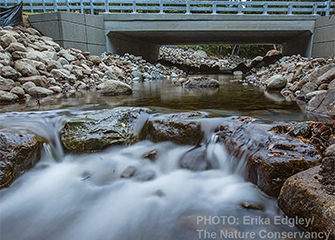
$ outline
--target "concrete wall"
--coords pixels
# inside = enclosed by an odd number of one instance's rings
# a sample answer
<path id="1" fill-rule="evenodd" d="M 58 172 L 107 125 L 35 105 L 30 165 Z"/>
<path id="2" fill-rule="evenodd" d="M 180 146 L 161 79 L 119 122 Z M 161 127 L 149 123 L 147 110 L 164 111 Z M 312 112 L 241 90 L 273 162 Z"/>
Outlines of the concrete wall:
<path id="1" fill-rule="evenodd" d="M 79 14 L 80 13 L 54 12 L 53 13 L 30 15 L 29 20 L 32 26 L 40 31 L 45 35 L 51 37 L 64 48 L 77 48 L 83 51 L 89 51 L 93 54 L 100 54 L 106 51 L 106 40 L 104 32 L 104 21 L 102 16 Z"/>
<path id="2" fill-rule="evenodd" d="M 313 49 L 312 54 L 313 57 L 331 57 L 335 56 L 335 16 L 327 17 L 329 16 L 325 17 L 321 17 L 316 20 L 316 22 L 314 34 Z"/>

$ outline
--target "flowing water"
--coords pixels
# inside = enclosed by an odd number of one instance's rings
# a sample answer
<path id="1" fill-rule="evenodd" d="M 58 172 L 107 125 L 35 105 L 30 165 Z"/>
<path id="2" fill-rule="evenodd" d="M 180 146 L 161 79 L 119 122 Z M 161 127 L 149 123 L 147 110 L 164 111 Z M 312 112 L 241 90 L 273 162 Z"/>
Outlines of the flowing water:
<path id="1" fill-rule="evenodd" d="M 221 81 L 221 88 L 217 91 L 187 91 L 166 81 L 134 84 L 134 95 L 123 97 L 102 97 L 96 94 L 75 94 L 66 98 L 52 98 L 43 100 L 41 106 L 31 103 L 2 108 L 4 112 L 0 115 L 0 127 L 15 126 L 24 127 L 48 139 L 49 143 L 45 145 L 40 162 L 14 182 L 11 187 L 0 191 L 0 240 L 7 240 L 129 240 L 154 240 L 235 239 L 286 239 L 283 234 L 290 232 L 302 234 L 301 230 L 290 224 L 278 209 L 275 200 L 266 196 L 254 185 L 246 181 L 244 177 L 245 163 L 244 159 L 236 159 L 229 155 L 222 144 L 217 143 L 213 130 L 226 116 L 247 114 L 260 117 L 267 121 L 279 120 L 283 121 L 300 120 L 306 118 L 294 103 L 271 99 L 258 89 L 233 82 L 231 78 L 224 77 Z M 208 112 L 211 118 L 202 122 L 203 128 L 206 132 L 204 142 L 207 146 L 207 158 L 218 164 L 218 169 L 199 172 L 195 172 L 179 168 L 179 159 L 194 146 L 179 146 L 170 142 L 154 143 L 145 140 L 130 146 L 115 146 L 98 153 L 72 155 L 64 153 L 58 135 L 65 120 L 74 114 L 91 109 L 111 108 L 118 105 L 127 106 L 146 106 L 159 113 L 201 110 Z M 119 176 L 129 166 L 134 166 L 138 169 L 132 179 L 124 179 Z M 157 160 L 153 162 L 141 156 L 153 150 L 157 150 Z M 154 180 L 142 181 L 142 176 L 154 173 Z M 305 239 L 298 236 L 289 239 Z M 250 208 L 242 207 L 247 205 L 254 206 Z M 21 112 L 27 109 L 31 111 Z"/>

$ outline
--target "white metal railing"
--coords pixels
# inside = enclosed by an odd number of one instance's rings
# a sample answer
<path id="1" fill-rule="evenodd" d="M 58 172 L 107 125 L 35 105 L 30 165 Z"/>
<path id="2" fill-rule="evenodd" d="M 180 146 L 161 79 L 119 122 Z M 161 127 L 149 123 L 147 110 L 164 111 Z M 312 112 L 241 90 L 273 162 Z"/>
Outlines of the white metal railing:
<path id="1" fill-rule="evenodd" d="M 44 12 L 62 11 L 86 13 L 87 14 L 98 14 L 102 12 L 125 13 L 182 13 L 189 14 L 196 13 L 219 14 L 285 14 L 289 15 L 296 14 L 316 14 L 328 16 L 334 12 L 335 4 L 333 1 L 316 2 L 296 2 L 264 1 L 202 1 L 180 0 L 22 0 L 24 11 L 35 13 Z M 6 7 L 15 5 L 21 2 L 21 0 L 0 0 L 0 7 Z"/>

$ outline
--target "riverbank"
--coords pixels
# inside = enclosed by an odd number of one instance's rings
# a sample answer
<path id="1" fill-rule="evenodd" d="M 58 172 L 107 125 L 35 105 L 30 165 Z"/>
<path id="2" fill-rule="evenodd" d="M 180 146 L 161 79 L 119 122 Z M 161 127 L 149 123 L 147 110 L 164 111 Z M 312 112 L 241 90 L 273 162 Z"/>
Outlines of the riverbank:
<path id="1" fill-rule="evenodd" d="M 18 26 L 14 27 L 6 27 L 0 30 L 0 104 L 9 104 L 21 101 L 27 101 L 32 98 L 40 99 L 40 98 L 52 95 L 74 91 L 83 91 L 87 90 L 96 91 L 100 91 L 104 95 L 110 95 L 129 94 L 133 91 L 130 85 L 133 81 L 143 81 L 167 78 L 169 76 L 177 76 L 184 73 L 175 67 L 166 67 L 159 63 L 155 65 L 148 62 L 140 57 L 129 54 L 121 56 L 105 53 L 100 56 L 92 55 L 88 52 L 84 52 L 78 49 L 63 49 L 49 37 L 43 36 L 36 30 L 29 27 Z"/>

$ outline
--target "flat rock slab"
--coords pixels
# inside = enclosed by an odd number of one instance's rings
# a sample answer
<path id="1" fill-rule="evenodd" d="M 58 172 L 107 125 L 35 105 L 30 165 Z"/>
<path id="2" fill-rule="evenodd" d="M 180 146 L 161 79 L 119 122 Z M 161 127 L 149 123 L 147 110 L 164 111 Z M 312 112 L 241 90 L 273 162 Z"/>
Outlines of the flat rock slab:
<path id="1" fill-rule="evenodd" d="M 313 221 L 311 225 L 306 224 L 302 226 L 309 231 L 314 232 L 319 232 L 330 233 L 330 239 L 335 240 L 335 196 L 327 194 L 327 192 L 319 181 L 322 177 L 319 175 L 320 167 L 314 167 L 290 177 L 283 186 L 277 203 L 287 216 L 292 217 L 298 216 L 299 218 L 312 219 Z"/>
<path id="2" fill-rule="evenodd" d="M 253 119 L 240 117 L 229 120 L 222 125 L 221 129 L 218 133 L 219 137 L 219 141 L 224 142 L 228 150 L 239 159 L 245 158 L 247 162 L 247 171 L 248 179 L 259 187 L 262 191 L 271 196 L 278 196 L 281 188 L 287 178 L 299 172 L 319 164 L 320 158 L 317 151 L 314 146 L 307 144 L 296 138 L 284 134 L 280 134 L 271 130 L 275 125 L 256 123 Z"/>
<path id="3" fill-rule="evenodd" d="M 199 112 L 189 112 L 185 113 L 167 114 L 149 118 L 149 119 L 142 130 L 140 134 L 140 139 L 148 139 L 154 142 L 172 141 L 177 144 L 181 144 L 196 145 L 200 143 L 203 137 L 201 126 L 199 119 L 207 116 L 206 114 Z"/>
<path id="4" fill-rule="evenodd" d="M 66 123 L 61 132 L 61 140 L 66 150 L 70 152 L 79 153 L 92 152 L 101 150 L 109 146 L 113 145 L 136 142 L 137 138 L 134 134 L 134 130 L 138 119 L 142 113 L 145 113 L 148 109 L 132 107 L 119 107 L 117 108 L 93 111 L 89 113 L 79 115 L 71 119 Z"/>
<path id="5" fill-rule="evenodd" d="M 34 166 L 38 162 L 40 158 L 40 153 L 43 144 L 46 140 L 26 130 L 22 129 L 10 128 L 0 129 L 0 189 L 9 186 L 13 181 L 27 170 Z"/>

